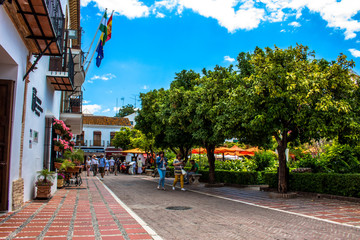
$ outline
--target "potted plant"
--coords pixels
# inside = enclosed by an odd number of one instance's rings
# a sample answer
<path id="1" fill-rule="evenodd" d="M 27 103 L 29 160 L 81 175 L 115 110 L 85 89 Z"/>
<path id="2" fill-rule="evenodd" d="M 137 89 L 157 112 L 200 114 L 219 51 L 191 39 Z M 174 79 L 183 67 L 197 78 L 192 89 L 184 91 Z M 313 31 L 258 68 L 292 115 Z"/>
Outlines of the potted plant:
<path id="1" fill-rule="evenodd" d="M 40 198 L 45 199 L 50 198 L 51 194 L 51 187 L 53 184 L 51 180 L 55 179 L 54 178 L 53 172 L 48 170 L 49 169 L 43 169 L 43 170 L 36 172 L 38 173 L 36 185 L 37 187 L 37 198 Z"/>
<path id="2" fill-rule="evenodd" d="M 84 153 L 81 149 L 77 149 L 71 152 L 70 150 L 66 150 L 63 155 L 65 159 L 71 159 L 73 163 L 77 164 L 75 165 L 79 165 L 83 164 L 84 160 Z"/>
<path id="3" fill-rule="evenodd" d="M 68 141 L 70 141 L 73 137 L 73 136 L 72 132 L 68 131 L 66 131 L 63 136 L 64 139 Z"/>
<path id="4" fill-rule="evenodd" d="M 65 133 L 66 129 L 67 128 L 65 123 L 62 120 L 54 119 L 53 126 L 54 129 L 56 134 L 61 135 Z"/>
<path id="5" fill-rule="evenodd" d="M 65 178 L 64 174 L 60 173 L 58 173 L 57 176 L 57 188 L 62 188 L 64 184 L 64 178 Z"/>
<path id="6" fill-rule="evenodd" d="M 54 162 L 54 165 L 56 169 L 60 169 L 61 165 L 64 160 L 63 158 L 56 158 Z"/>

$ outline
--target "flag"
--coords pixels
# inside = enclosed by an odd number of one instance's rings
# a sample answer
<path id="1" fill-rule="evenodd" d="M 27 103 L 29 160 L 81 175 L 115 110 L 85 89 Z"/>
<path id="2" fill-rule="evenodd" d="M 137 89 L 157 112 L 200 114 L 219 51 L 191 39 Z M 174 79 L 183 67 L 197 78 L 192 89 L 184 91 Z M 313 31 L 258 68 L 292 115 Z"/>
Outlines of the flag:
<path id="1" fill-rule="evenodd" d="M 110 40 L 111 39 L 112 27 L 112 20 L 113 14 L 112 14 L 109 19 L 107 25 L 107 37 L 106 41 Z"/>
<path id="2" fill-rule="evenodd" d="M 96 66 L 99 67 L 100 67 L 101 62 L 104 57 L 103 50 L 103 48 L 102 41 L 100 41 L 97 47 L 96 51 L 98 54 L 96 58 Z"/>
<path id="3" fill-rule="evenodd" d="M 104 46 L 107 38 L 107 26 L 106 22 L 107 18 L 107 14 L 105 10 L 104 16 L 101 22 L 99 29 L 102 33 L 100 39 L 102 43 L 102 46 Z"/>

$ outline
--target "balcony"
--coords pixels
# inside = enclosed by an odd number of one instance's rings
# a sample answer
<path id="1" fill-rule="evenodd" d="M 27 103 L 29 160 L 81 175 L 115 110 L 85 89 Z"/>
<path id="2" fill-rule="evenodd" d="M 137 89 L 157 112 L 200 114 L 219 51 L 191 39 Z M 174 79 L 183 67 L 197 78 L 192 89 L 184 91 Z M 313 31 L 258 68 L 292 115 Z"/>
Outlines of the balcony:
<path id="1" fill-rule="evenodd" d="M 82 113 L 82 91 L 75 91 L 68 94 L 64 94 L 61 106 L 61 112 L 64 113 Z"/>
<path id="2" fill-rule="evenodd" d="M 49 67 L 49 71 L 47 74 L 47 79 L 53 86 L 55 90 L 60 91 L 73 91 L 74 89 L 74 62 L 72 56 L 71 50 L 69 47 L 69 53 L 67 57 L 65 53 L 64 56 L 51 56 L 50 59 Z M 68 60 L 68 62 L 65 61 Z"/>
<path id="3" fill-rule="evenodd" d="M 12 10 L 10 4 L 8 7 L 10 13 L 20 14 L 21 18 L 19 20 L 13 17 L 18 26 L 24 26 L 24 38 L 31 40 L 34 47 L 31 50 L 33 54 L 38 54 L 43 53 L 44 55 L 57 56 L 61 56 L 63 51 L 63 37 L 65 20 L 60 1 L 58 0 L 14 0 L 17 10 Z"/>

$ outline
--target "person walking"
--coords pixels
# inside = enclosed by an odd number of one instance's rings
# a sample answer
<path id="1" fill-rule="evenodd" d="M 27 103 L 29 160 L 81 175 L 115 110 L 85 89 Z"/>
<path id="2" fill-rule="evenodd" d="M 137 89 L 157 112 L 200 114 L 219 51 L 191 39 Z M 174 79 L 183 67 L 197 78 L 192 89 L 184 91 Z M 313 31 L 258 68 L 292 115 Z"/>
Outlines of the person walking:
<path id="1" fill-rule="evenodd" d="M 137 162 L 137 168 L 138 166 L 137 171 L 138 174 L 142 174 L 143 170 L 143 163 L 141 158 L 139 158 Z"/>
<path id="2" fill-rule="evenodd" d="M 109 160 L 108 161 L 105 157 L 105 169 L 106 175 L 110 175 L 109 174 L 110 165 Z"/>
<path id="3" fill-rule="evenodd" d="M 162 150 L 159 154 L 159 155 L 156 160 L 156 162 L 160 178 L 159 179 L 159 183 L 157 187 L 158 191 L 161 187 L 164 190 L 166 190 L 164 186 L 165 182 L 166 169 L 167 165 L 167 161 L 168 161 L 166 157 L 164 157 L 164 153 Z"/>
<path id="4" fill-rule="evenodd" d="M 86 163 L 85 167 L 86 166 L 87 175 L 89 178 L 91 165 L 91 160 L 89 156 L 88 156 L 85 165 Z"/>
<path id="5" fill-rule="evenodd" d="M 105 172 L 105 169 L 106 161 L 103 154 L 100 156 L 99 163 L 99 171 L 101 175 L 101 180 L 103 180 Z"/>
<path id="6" fill-rule="evenodd" d="M 109 161 L 110 167 L 110 173 L 114 173 L 115 169 L 114 170 L 115 165 L 115 161 L 113 157 L 111 157 Z"/>
<path id="7" fill-rule="evenodd" d="M 184 186 L 184 176 L 182 170 L 183 172 L 183 166 L 184 164 L 182 160 L 182 156 L 179 152 L 176 157 L 176 158 L 173 163 L 174 167 L 174 172 L 175 178 L 174 180 L 172 189 L 175 190 L 176 183 L 177 183 L 179 179 L 180 177 L 180 183 L 182 192 L 183 191 L 185 191 Z"/>
<path id="8" fill-rule="evenodd" d="M 97 175 L 98 165 L 99 163 L 97 157 L 96 159 L 96 155 L 93 155 L 91 161 L 91 166 L 93 170 L 93 176 L 95 177 Z"/>
<path id="9" fill-rule="evenodd" d="M 114 173 L 115 177 L 117 174 L 117 172 L 120 172 L 120 167 L 121 163 L 119 159 L 118 158 L 115 160 Z"/>

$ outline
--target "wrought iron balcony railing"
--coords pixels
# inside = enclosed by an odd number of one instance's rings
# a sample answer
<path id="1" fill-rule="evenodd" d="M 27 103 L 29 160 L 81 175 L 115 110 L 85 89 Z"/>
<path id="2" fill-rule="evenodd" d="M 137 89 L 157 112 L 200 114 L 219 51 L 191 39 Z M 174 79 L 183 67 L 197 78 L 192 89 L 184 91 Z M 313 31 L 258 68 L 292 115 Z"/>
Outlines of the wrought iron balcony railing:
<path id="1" fill-rule="evenodd" d="M 82 91 L 74 91 L 65 98 L 62 103 L 62 112 L 67 113 L 82 113 Z"/>

